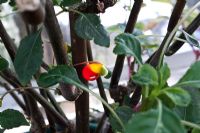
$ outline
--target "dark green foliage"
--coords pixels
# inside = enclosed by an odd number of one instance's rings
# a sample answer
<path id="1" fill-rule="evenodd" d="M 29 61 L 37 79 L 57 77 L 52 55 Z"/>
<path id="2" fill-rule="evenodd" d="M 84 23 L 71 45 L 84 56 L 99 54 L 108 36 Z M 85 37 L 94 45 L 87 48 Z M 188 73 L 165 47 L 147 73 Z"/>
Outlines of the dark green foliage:
<path id="1" fill-rule="evenodd" d="M 124 124 L 126 124 L 131 117 L 133 113 L 133 111 L 130 107 L 126 106 L 120 106 L 116 108 L 115 111 L 118 115 L 120 119 L 121 119 Z M 120 125 L 119 124 L 111 114 L 109 117 L 109 120 L 111 124 L 113 131 L 118 131 L 122 132 L 122 129 Z"/>
<path id="2" fill-rule="evenodd" d="M 135 82 L 137 84 L 144 86 L 150 86 L 148 85 L 157 86 L 158 84 L 158 75 L 156 70 L 151 66 L 147 64 L 146 64 L 141 67 L 140 68 L 137 74 L 133 75 L 132 79 L 134 83 Z"/>
<path id="3" fill-rule="evenodd" d="M 10 129 L 24 125 L 29 125 L 29 124 L 23 115 L 23 114 L 16 110 L 10 109 L 6 109 L 8 110 L 4 110 L 3 112 L 0 112 L 0 124 L 3 129 Z"/>
<path id="4" fill-rule="evenodd" d="M 38 32 L 31 34 L 23 39 L 22 40 L 18 49 L 14 63 L 15 70 L 21 83 L 24 85 L 25 85 L 30 81 L 32 77 L 37 71 L 39 69 L 42 62 L 43 54 L 43 49 L 41 44 L 42 44 L 40 36 L 40 32 L 42 31 L 38 31 Z"/>
<path id="5" fill-rule="evenodd" d="M 49 73 L 45 73 L 41 74 L 38 80 L 38 84 L 43 87 L 48 87 L 54 85 L 58 83 L 66 83 L 75 85 L 78 84 L 83 85 L 79 79 L 77 75 L 76 70 L 72 67 L 65 65 L 60 65 L 62 66 L 57 66 L 52 69 L 47 72 Z"/>
<path id="6" fill-rule="evenodd" d="M 118 55 L 122 55 L 133 56 L 139 64 L 142 64 L 141 52 L 141 48 L 139 40 L 133 35 L 131 34 L 125 33 L 123 33 L 119 35 L 115 38 L 115 43 L 116 45 L 113 51 L 114 53 Z"/>
<path id="7" fill-rule="evenodd" d="M 199 61 L 195 63 L 190 67 L 190 68 L 178 82 L 176 85 L 176 86 L 191 87 L 200 88 L 200 70 L 199 72 L 200 65 L 200 61 Z"/>
<path id="8" fill-rule="evenodd" d="M 183 127 L 180 122 L 180 119 L 171 111 L 165 107 L 160 103 L 159 102 L 158 108 L 154 109 L 151 109 L 145 112 L 141 112 L 134 115 L 132 117 L 128 122 L 125 127 L 125 133 L 134 133 L 132 132 L 141 133 L 186 133 L 185 129 Z"/>
<path id="9" fill-rule="evenodd" d="M 106 47 L 109 47 L 110 45 L 110 39 L 107 32 L 106 31 L 100 21 L 99 17 L 97 15 L 93 14 L 81 14 L 76 21 L 75 26 L 75 30 L 78 36 L 84 39 L 89 40 L 94 40 L 94 42 L 98 45 Z"/>
<path id="10" fill-rule="evenodd" d="M 8 66 L 9 65 L 7 60 L 0 56 L 0 71 L 1 71 L 7 68 Z"/>

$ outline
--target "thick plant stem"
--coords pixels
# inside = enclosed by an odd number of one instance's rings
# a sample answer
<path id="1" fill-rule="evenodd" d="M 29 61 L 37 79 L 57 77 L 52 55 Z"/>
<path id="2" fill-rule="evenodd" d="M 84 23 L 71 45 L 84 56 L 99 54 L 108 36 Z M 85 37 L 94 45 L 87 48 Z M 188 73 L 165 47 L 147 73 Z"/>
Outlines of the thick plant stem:
<path id="1" fill-rule="evenodd" d="M 33 97 L 29 96 L 27 96 L 28 103 L 29 103 L 28 105 L 30 110 L 31 122 L 31 126 L 30 131 L 33 132 L 40 133 L 44 133 L 46 129 L 46 125 L 45 124 L 44 119 L 41 112 L 38 107 L 37 103 Z"/>
<path id="2" fill-rule="evenodd" d="M 13 41 L 6 31 L 1 21 L 0 22 L 0 36 L 3 42 L 5 47 L 8 52 L 10 57 L 11 57 L 12 62 L 14 62 L 15 57 L 17 48 L 16 48 L 14 43 Z M 4 71 L 0 73 L 1 77 L 2 77 L 9 82 L 12 86 L 16 88 L 22 85 L 20 83 L 13 75 L 12 72 L 8 69 L 7 69 L 5 70 Z M 22 96 L 26 106 L 25 105 L 26 109 L 23 111 L 27 114 L 26 115 L 30 117 L 31 113 L 30 114 L 30 109 L 28 105 L 29 105 L 27 97 L 25 93 L 22 93 Z"/>
<path id="3" fill-rule="evenodd" d="M 60 29 L 59 24 L 55 15 L 55 14 L 52 1 L 50 0 L 46 0 L 46 17 L 44 23 L 46 29 L 51 42 L 52 47 L 53 49 L 57 64 L 68 64 L 68 61 L 65 49 L 64 48 L 64 43 L 62 33 Z"/>
<path id="4" fill-rule="evenodd" d="M 1 37 L 3 44 L 4 42 L 4 45 L 6 48 L 10 56 L 12 61 L 14 61 L 15 56 L 16 52 L 16 47 L 13 41 L 10 37 L 6 31 L 6 30 L 3 25 L 0 19 L 0 39 Z"/>
<path id="5" fill-rule="evenodd" d="M 16 78 L 13 74 L 9 69 L 7 69 L 5 70 L 1 72 L 0 71 L 0 76 L 13 86 L 15 88 L 17 88 L 21 85 L 17 79 L 16 81 Z M 30 111 L 28 105 L 27 107 L 28 103 L 27 98 L 26 99 L 26 95 L 23 91 L 21 94 L 22 94 L 23 99 L 26 106 L 25 105 L 25 110 L 23 110 L 28 117 L 30 116 Z"/>
<path id="6" fill-rule="evenodd" d="M 20 82 L 19 82 L 12 72 L 8 69 L 5 70 L 1 72 L 0 71 L 0 76 L 4 79 L 15 88 L 17 88 L 21 86 Z M 30 116 L 30 110 L 28 106 L 28 103 L 26 95 L 23 91 L 22 93 L 21 93 L 26 106 L 25 105 L 25 110 L 23 110 L 29 118 Z"/>
<path id="7" fill-rule="evenodd" d="M 132 107 L 134 107 L 139 103 L 141 96 L 142 92 L 142 88 L 139 86 L 135 85 L 135 89 L 133 95 L 132 95 L 130 103 Z"/>
<path id="8" fill-rule="evenodd" d="M 114 95 L 113 97 L 114 93 L 112 93 L 112 89 L 115 90 L 116 90 L 122 71 L 124 63 L 125 55 L 118 55 L 116 60 L 113 72 L 111 79 L 110 87 L 109 87 L 111 91 L 110 92 L 112 98 L 116 97 Z M 132 33 L 137 20 L 138 15 L 140 11 L 143 1 L 144 0 L 135 0 L 135 1 L 130 14 L 127 25 L 126 26 L 125 32 L 130 33 Z"/>
<path id="9" fill-rule="evenodd" d="M 32 122 L 34 123 L 35 127 L 33 127 L 33 130 L 37 130 L 42 133 L 45 132 L 45 125 L 43 117 L 39 109 L 38 110 L 37 102 L 32 98 L 27 96 L 27 93 L 23 92 L 22 91 L 22 95 L 26 104 L 26 109 L 24 109 L 24 110 L 27 115 L 31 117 Z M 13 41 L 7 33 L 4 28 L 1 22 L 0 23 L 0 28 L 2 32 L 0 33 L 5 34 L 1 36 L 1 37 L 8 52 L 13 62 L 14 62 L 15 57 L 16 53 L 16 49 Z M 2 77 L 10 83 L 13 87 L 17 88 L 22 86 L 15 76 L 9 71 L 8 70 L 4 70 L 1 74 Z"/>
<path id="10" fill-rule="evenodd" d="M 41 66 L 43 69 L 47 71 L 50 70 L 50 67 L 48 66 L 49 65 L 44 62 L 42 62 Z"/>
<path id="11" fill-rule="evenodd" d="M 188 34 L 193 34 L 198 27 L 199 29 L 200 23 L 200 12 L 193 21 L 189 24 L 185 30 Z M 176 40 L 168 49 L 165 54 L 166 56 L 170 56 L 174 54 L 183 46 L 184 42 L 182 41 Z M 183 33 L 177 38 L 179 38 L 184 39 L 185 41 L 185 37 Z"/>
<path id="12" fill-rule="evenodd" d="M 180 18 L 182 12 L 184 8 L 185 4 L 186 1 L 178 0 L 175 6 L 171 15 L 167 30 L 167 32 L 165 37 L 161 44 L 161 45 L 157 51 L 151 55 L 151 57 L 145 62 L 151 64 L 152 66 L 157 67 L 158 63 L 159 65 L 160 56 L 164 47 L 165 44 L 170 34 L 173 30 L 174 28 L 177 24 Z M 141 96 L 142 88 L 140 86 L 136 86 L 135 92 L 134 93 L 132 97 L 131 98 L 132 106 L 135 107 L 139 102 Z"/>
<path id="13" fill-rule="evenodd" d="M 47 100 L 36 92 L 36 91 L 32 89 L 29 89 L 24 91 L 30 95 L 40 103 L 50 114 L 52 114 L 53 117 L 56 122 L 61 125 L 65 127 L 67 127 L 67 128 L 69 132 L 70 133 L 71 129 L 71 125 L 69 120 L 65 118 L 57 112 Z"/>
<path id="14" fill-rule="evenodd" d="M 45 113 L 48 121 L 48 127 L 51 132 L 54 133 L 56 132 L 56 125 L 55 121 L 52 116 L 48 111 L 48 110 L 44 108 Z M 39 89 L 39 91 L 42 97 L 43 96 L 48 102 L 47 91 L 49 90 L 45 89 Z M 34 76 L 35 79 L 38 79 L 39 77 L 40 74 L 41 76 L 41 72 L 39 69 L 38 71 Z"/>
<path id="15" fill-rule="evenodd" d="M 76 84 L 76 86 L 80 87 L 80 88 L 86 92 L 87 92 L 94 96 L 104 104 L 110 112 L 111 115 L 112 113 L 112 115 L 116 120 L 118 123 L 122 128 L 122 130 L 125 130 L 124 124 L 123 123 L 117 114 L 111 106 L 103 99 L 97 94 L 93 92 L 93 91 L 86 87 L 79 84 Z"/>
<path id="16" fill-rule="evenodd" d="M 177 0 L 177 1 L 175 5 L 171 15 L 170 18 L 168 25 L 167 31 L 170 32 L 172 32 L 173 28 L 174 29 L 178 22 L 180 18 L 186 3 L 186 0 Z"/>
<path id="17" fill-rule="evenodd" d="M 163 52 L 165 45 L 169 45 L 167 44 L 166 43 L 171 33 L 178 23 L 181 16 L 181 15 L 186 3 L 186 0 L 177 0 L 177 1 L 170 17 L 170 20 L 169 21 L 166 35 L 157 51 L 156 52 L 153 56 L 149 63 L 150 64 L 154 67 L 158 67 L 156 66 L 161 67 L 159 66 L 163 63 L 161 63 L 163 59 L 163 55 L 161 58 L 161 55 Z M 172 40 L 172 39 L 168 42 L 170 43 Z M 174 33 L 173 37 L 175 35 Z"/>
<path id="18" fill-rule="evenodd" d="M 6 69 L 1 72 L 0 73 L 1 77 L 3 78 L 15 88 L 17 88 L 21 86 L 21 85 L 17 78 L 16 79 L 16 75 L 15 77 L 14 74 L 10 69 Z"/>
<path id="19" fill-rule="evenodd" d="M 72 59 L 73 64 L 78 64 L 83 62 L 87 62 L 87 52 L 86 41 L 82 39 L 77 36 L 74 30 L 74 26 L 76 19 L 78 16 L 78 15 L 72 12 L 69 13 L 70 22 L 71 40 Z M 83 92 L 75 102 L 76 114 L 76 133 L 89 133 L 89 95 L 87 92 Z M 83 65 L 79 65 L 75 66 L 76 69 L 80 80 L 86 85 L 87 85 L 87 81 L 82 77 L 82 70 L 85 65 L 84 63 Z"/>
<path id="20" fill-rule="evenodd" d="M 48 127 L 49 127 L 51 132 L 54 133 L 56 132 L 55 123 L 50 113 L 45 109 L 45 112 L 49 123 Z M 46 90 L 42 89 L 40 89 L 40 93 L 47 101 L 48 99 L 47 95 Z"/>
<path id="21" fill-rule="evenodd" d="M 10 93 L 10 94 L 19 106 L 24 110 L 26 110 L 26 109 L 25 105 L 17 95 L 13 92 Z M 4 88 L 8 91 L 12 90 L 8 84 L 0 82 L 0 86 L 4 87 Z"/>
<path id="22" fill-rule="evenodd" d="M 95 133 L 101 133 L 103 129 L 103 125 L 104 125 L 107 117 L 105 113 L 104 113 L 100 120 L 98 125 L 95 131 Z"/>
<path id="23" fill-rule="evenodd" d="M 29 89 L 22 92 L 22 94 L 27 93 L 35 99 L 47 110 L 48 110 L 49 113 L 52 114 L 53 117 L 57 123 L 64 126 L 68 128 L 69 131 L 71 131 L 71 126 L 69 120 L 68 120 L 59 114 L 49 103 L 45 98 L 38 94 L 35 90 L 31 89 Z M 4 70 L 4 71 L 0 73 L 3 78 L 14 87 L 17 88 L 18 88 L 22 87 L 18 80 L 12 73 L 7 70 Z M 24 95 L 25 99 L 27 95 Z M 29 114 L 30 114 L 30 112 L 26 112 Z M 6 75 L 8 76 L 3 76 Z"/>
<path id="24" fill-rule="evenodd" d="M 64 117 L 66 117 L 65 114 L 61 108 L 58 104 L 54 97 L 49 90 L 46 90 L 47 96 L 51 103 L 58 112 Z"/>
<path id="25" fill-rule="evenodd" d="M 148 60 L 149 62 L 148 63 L 155 68 L 158 66 L 159 62 L 159 60 L 163 57 L 160 57 L 161 54 L 165 44 L 171 32 L 167 32 L 164 38 L 164 39 L 161 44 L 157 51 L 153 54 L 152 53 L 152 57 L 149 57 L 152 59 Z"/>
<path id="26" fill-rule="evenodd" d="M 66 50 L 64 47 L 64 43 L 63 38 L 58 22 L 54 11 L 53 4 L 51 0 L 46 0 L 46 17 L 44 23 L 46 29 L 53 49 L 57 64 L 59 65 L 64 64 L 69 64 L 66 52 Z M 68 84 L 60 84 L 61 92 L 64 98 L 70 101 L 74 101 L 81 93 L 73 86 Z"/>
<path id="27" fill-rule="evenodd" d="M 26 93 L 23 93 L 23 98 L 26 104 L 26 109 L 24 110 L 27 115 L 31 118 L 32 126 L 33 131 L 38 131 L 38 133 L 41 133 L 45 131 L 45 124 L 44 120 L 35 100 L 29 97 L 28 97 Z M 1 21 L 0 22 L 0 38 L 1 36 L 3 43 L 4 41 L 4 45 L 8 52 L 10 56 L 12 61 L 14 62 L 15 57 L 16 53 L 16 49 L 17 50 L 13 41 L 7 33 Z M 3 76 L 13 82 L 18 80 L 14 80 L 12 81 L 12 75 L 9 76 L 10 72 L 6 70 L 4 71 L 3 72 Z M 21 84 L 19 82 L 14 86 L 17 87 L 21 86 Z"/>
<path id="28" fill-rule="evenodd" d="M 190 15 L 199 5 L 200 7 L 200 2 L 197 2 L 183 17 L 182 18 L 173 29 L 166 41 L 164 45 L 162 46 L 164 46 L 160 53 L 160 57 L 163 57 L 161 58 L 159 58 L 158 65 L 158 67 L 160 67 L 162 63 L 162 62 L 165 52 L 168 48 L 168 46 L 169 46 L 171 41 L 174 37 L 175 34 L 179 27 Z"/>
<path id="29" fill-rule="evenodd" d="M 100 96 L 107 102 L 108 102 L 105 91 L 101 77 L 100 77 L 95 81 L 97 81 L 97 85 L 99 90 Z M 87 49 L 88 61 L 93 61 L 93 58 L 91 46 L 89 41 L 87 41 Z M 105 106 L 103 105 L 104 110 L 107 117 L 109 114 L 109 112 Z"/>
<path id="30" fill-rule="evenodd" d="M 46 93 L 48 98 L 53 106 L 57 111 L 58 112 L 65 118 L 67 119 L 67 118 L 61 107 L 59 105 L 54 97 L 49 90 L 46 90 Z M 71 122 L 71 132 L 74 132 L 73 126 Z M 62 128 L 62 127 L 61 126 L 61 128 Z"/>

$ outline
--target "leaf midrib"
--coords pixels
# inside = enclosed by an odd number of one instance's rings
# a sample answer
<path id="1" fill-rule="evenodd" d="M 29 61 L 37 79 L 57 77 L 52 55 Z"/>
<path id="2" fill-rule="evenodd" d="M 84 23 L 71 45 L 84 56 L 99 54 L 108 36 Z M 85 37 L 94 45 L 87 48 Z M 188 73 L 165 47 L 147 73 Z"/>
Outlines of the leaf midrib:
<path id="1" fill-rule="evenodd" d="M 193 80 L 191 81 L 184 81 L 176 84 L 173 86 L 183 86 L 189 84 L 199 83 L 200 85 L 200 80 Z"/>
<path id="2" fill-rule="evenodd" d="M 159 130 L 159 127 L 162 123 L 162 112 L 163 114 L 162 109 L 162 105 L 160 101 L 158 101 L 158 112 L 159 110 L 158 115 L 157 121 L 154 131 L 154 133 L 157 133 L 157 130 Z"/>
<path id="3" fill-rule="evenodd" d="M 29 62 L 28 62 L 32 54 L 31 54 L 35 45 L 36 42 L 39 36 L 40 32 L 39 31 L 37 35 L 36 33 L 36 37 L 35 37 L 33 45 L 32 45 L 30 53 L 27 58 L 28 61 L 26 61 L 24 69 L 25 70 L 27 69 Z M 25 71 L 22 71 L 23 73 L 22 74 L 24 78 Z"/>

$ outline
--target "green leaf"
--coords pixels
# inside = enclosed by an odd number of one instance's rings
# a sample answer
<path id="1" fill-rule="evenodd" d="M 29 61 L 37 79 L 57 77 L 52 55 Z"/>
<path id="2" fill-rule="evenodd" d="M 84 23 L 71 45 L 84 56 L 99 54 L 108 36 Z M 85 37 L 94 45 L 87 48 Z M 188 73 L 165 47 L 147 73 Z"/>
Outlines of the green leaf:
<path id="1" fill-rule="evenodd" d="M 54 85 L 58 83 L 66 83 L 74 85 L 78 84 L 84 86 L 83 82 L 82 84 L 78 77 L 75 69 L 72 67 L 65 65 L 59 65 L 61 66 L 57 66 L 52 69 L 47 72 L 49 73 L 45 73 L 41 74 L 38 80 L 38 82 L 39 86 L 46 87 L 48 87 Z"/>
<path id="2" fill-rule="evenodd" d="M 124 54 L 130 56 L 130 55 L 133 56 L 140 65 L 142 64 L 141 52 L 141 48 L 139 40 L 133 35 L 131 34 L 125 33 L 123 33 L 121 34 L 116 37 L 115 36 L 115 41 L 116 45 L 113 51 L 114 53 L 118 55 L 122 55 Z"/>
<path id="3" fill-rule="evenodd" d="M 0 112 L 0 124 L 2 128 L 6 129 L 10 129 L 24 125 L 29 125 L 29 123 L 28 123 L 23 115 L 23 114 L 16 110 L 10 109 L 6 109 L 8 110 L 4 110 L 3 112 Z"/>
<path id="4" fill-rule="evenodd" d="M 182 32 L 184 35 L 186 39 L 186 40 L 190 45 L 195 46 L 199 48 L 200 48 L 198 40 L 191 35 L 186 32 L 183 30 L 182 31 Z"/>
<path id="5" fill-rule="evenodd" d="M 107 79 L 111 78 L 112 74 L 113 73 L 109 70 L 108 69 L 108 74 L 105 76 L 103 77 Z"/>
<path id="6" fill-rule="evenodd" d="M 84 39 L 90 40 L 94 39 L 94 42 L 98 45 L 106 47 L 109 47 L 110 43 L 110 39 L 106 31 L 103 26 L 102 24 L 101 26 L 100 20 L 98 16 L 94 14 L 81 14 L 78 18 L 75 23 L 75 28 L 76 34 L 80 37 Z"/>
<path id="7" fill-rule="evenodd" d="M 127 95 L 125 95 L 123 101 L 123 105 L 130 106 L 131 107 L 132 106 L 131 102 L 132 104 L 132 99 Z"/>
<path id="8" fill-rule="evenodd" d="M 130 107 L 126 106 L 119 106 L 121 107 L 117 107 L 115 111 L 124 124 L 126 124 L 131 117 L 133 113 L 133 111 Z M 119 131 L 122 132 L 122 128 L 121 127 L 114 117 L 111 115 L 109 115 L 109 120 L 113 130 L 115 131 Z"/>
<path id="9" fill-rule="evenodd" d="M 82 0 L 55 0 L 56 1 L 59 3 L 61 1 L 61 5 L 64 6 L 72 6 L 72 5 L 80 3 Z"/>
<path id="10" fill-rule="evenodd" d="M 163 105 L 165 105 L 167 107 L 171 109 L 174 109 L 176 107 L 176 104 L 166 94 L 160 94 L 160 95 L 158 94 L 158 97 L 157 98 L 159 98 L 162 101 Z M 159 93 L 159 92 L 158 92 Z"/>
<path id="11" fill-rule="evenodd" d="M 163 94 L 167 96 L 171 101 L 173 101 L 174 104 L 178 106 L 184 106 L 184 107 L 188 106 L 191 101 L 191 98 L 189 93 L 183 89 L 178 87 L 172 87 L 170 88 L 166 88 L 162 90 L 161 89 L 160 95 Z"/>
<path id="12" fill-rule="evenodd" d="M 7 60 L 0 56 L 0 71 L 4 70 L 4 69 L 8 68 L 9 64 Z"/>
<path id="13" fill-rule="evenodd" d="M 25 85 L 29 82 L 33 75 L 36 73 L 40 66 L 42 62 L 43 53 L 42 44 L 40 36 L 40 31 L 41 33 L 40 29 L 39 31 L 28 36 L 23 39 L 22 40 L 18 49 L 14 63 L 14 66 L 19 79 L 22 84 Z"/>
<path id="14" fill-rule="evenodd" d="M 199 101 L 200 97 L 200 89 L 194 88 L 185 88 L 186 92 L 187 90 L 188 92 L 191 96 L 191 100 L 190 104 L 186 107 L 176 107 L 175 110 L 176 112 L 181 118 L 182 119 L 186 121 L 192 122 L 193 123 L 200 124 L 200 99 Z"/>
<path id="15" fill-rule="evenodd" d="M 6 0 L 0 0 L 0 4 L 5 3 L 8 1 Z"/>
<path id="16" fill-rule="evenodd" d="M 198 129 L 194 129 L 193 128 L 192 133 L 200 133 L 200 130 Z"/>
<path id="17" fill-rule="evenodd" d="M 158 76 L 157 72 L 153 67 L 148 64 L 145 64 L 141 67 L 140 67 L 138 72 L 132 76 L 133 83 L 134 81 L 137 84 L 144 86 L 150 86 L 148 85 L 157 86 L 158 84 Z"/>
<path id="18" fill-rule="evenodd" d="M 10 6 L 14 8 L 13 9 L 17 8 L 16 5 L 16 1 L 14 0 L 10 0 L 9 3 Z"/>
<path id="19" fill-rule="evenodd" d="M 200 70 L 199 72 L 200 65 L 200 61 L 196 62 L 190 67 L 190 68 L 178 82 L 179 83 L 175 84 L 175 86 L 190 87 L 200 88 Z"/>
<path id="20" fill-rule="evenodd" d="M 160 81 L 159 85 L 160 83 L 160 88 L 164 87 L 166 85 L 167 81 L 167 80 L 170 76 L 170 70 L 167 64 L 165 63 L 160 69 L 158 72 L 159 74 L 159 83 Z"/>
<path id="21" fill-rule="evenodd" d="M 159 105 L 157 109 L 152 109 L 145 112 L 138 113 L 132 116 L 131 118 L 125 126 L 125 133 L 164 133 L 186 133 L 185 129 L 183 127 L 180 122 L 180 120 L 172 111 L 167 108 L 162 106 L 161 102 L 159 102 Z"/>
<path id="22" fill-rule="evenodd" d="M 0 129 L 0 133 L 4 133 L 5 129 Z"/>
<path id="23" fill-rule="evenodd" d="M 53 4 L 59 6 L 62 2 L 62 0 L 53 0 Z"/>

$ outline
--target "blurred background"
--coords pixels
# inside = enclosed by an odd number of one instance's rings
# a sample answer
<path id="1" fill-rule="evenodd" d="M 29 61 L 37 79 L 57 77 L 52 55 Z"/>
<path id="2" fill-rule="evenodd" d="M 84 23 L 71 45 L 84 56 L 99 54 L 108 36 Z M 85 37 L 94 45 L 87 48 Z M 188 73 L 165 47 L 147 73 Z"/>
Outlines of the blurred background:
<path id="1" fill-rule="evenodd" d="M 143 6 L 139 15 L 138 21 L 136 25 L 136 28 L 133 34 L 146 37 L 141 38 L 143 57 L 144 61 L 155 51 L 161 42 L 166 32 L 168 20 L 172 10 L 175 0 L 144 0 Z M 93 54 L 95 60 L 103 63 L 111 70 L 113 69 L 116 57 L 116 55 L 112 53 L 114 45 L 115 45 L 113 40 L 116 35 L 123 32 L 127 21 L 129 16 L 130 10 L 133 4 L 134 0 L 120 0 L 115 6 L 108 8 L 104 14 L 98 14 L 100 17 L 102 23 L 108 31 L 110 35 L 111 39 L 111 46 L 107 48 L 100 47 L 96 45 L 92 45 Z M 171 69 L 171 76 L 168 82 L 170 85 L 175 83 L 184 73 L 192 63 L 198 60 L 196 53 L 198 53 L 199 49 L 194 48 L 188 44 L 184 44 L 184 46 L 174 55 L 170 57 L 166 57 L 164 62 L 167 62 Z M 26 28 L 17 12 L 12 9 L 7 3 L 0 5 L 0 18 L 3 22 L 3 23 L 11 37 L 12 36 L 17 46 L 19 45 L 20 39 L 26 35 Z M 57 16 L 61 27 L 65 42 L 70 45 L 70 39 L 69 26 L 68 13 L 63 13 Z M 61 106 L 64 110 L 69 119 L 73 119 L 75 116 L 74 110 L 74 106 L 73 102 L 69 102 L 65 100 L 62 96 L 55 95 Z M 12 98 L 8 94 L 4 100 L 3 105 L 0 109 L 0 111 L 10 108 L 20 110 L 20 109 Z M 48 54 L 52 52 L 49 51 L 49 40 L 44 30 L 42 33 L 43 45 L 46 49 L 46 51 L 44 54 L 44 58 L 47 62 L 51 62 L 53 58 L 49 58 Z M 126 84 L 128 80 L 129 74 L 128 70 L 127 61 L 125 62 L 120 84 Z M 90 107 L 96 110 L 101 111 L 103 110 L 100 102 L 98 102 L 95 98 L 91 96 L 90 98 L 91 102 Z M 197 9 L 187 20 L 182 26 L 183 27 L 188 25 L 195 17 L 199 13 L 200 7 L 198 11 Z M 20 127 L 20 128 L 7 131 L 5 133 L 21 132 L 28 131 L 30 127 Z M 4 47 L 0 40 L 0 55 L 8 59 L 9 57 Z M 187 6 L 184 11 L 187 12 L 189 8 L 200 0 L 187 0 Z M 192 35 L 200 41 L 200 28 Z M 96 85 L 94 81 L 90 83 L 91 88 L 93 88 L 95 92 L 99 92 L 95 88 Z M 108 89 L 109 80 L 104 80 L 105 85 Z M 61 9 L 59 7 L 55 7 L 55 11 L 58 13 Z M 3 88 L 0 88 L 0 94 L 3 94 L 5 92 Z M 10 61 L 10 68 L 14 68 L 13 67 Z M 34 85 L 35 83 L 33 80 L 32 82 Z M 112 102 L 111 98 L 109 102 Z"/>

